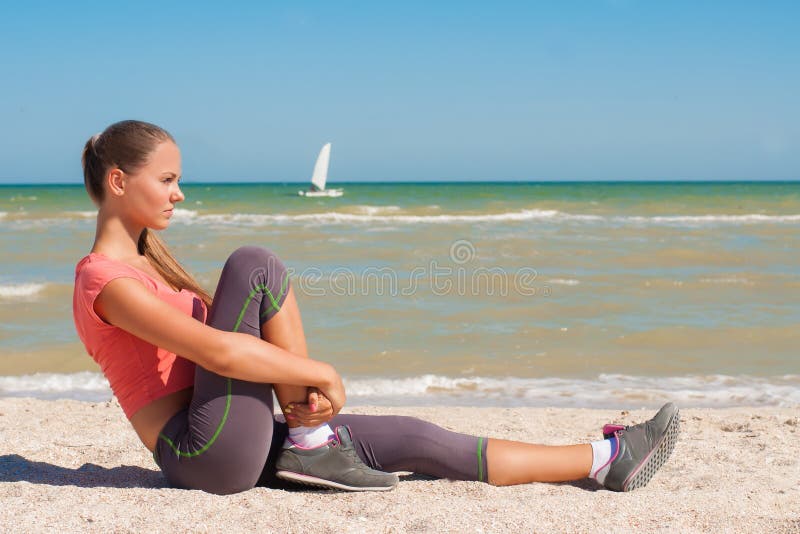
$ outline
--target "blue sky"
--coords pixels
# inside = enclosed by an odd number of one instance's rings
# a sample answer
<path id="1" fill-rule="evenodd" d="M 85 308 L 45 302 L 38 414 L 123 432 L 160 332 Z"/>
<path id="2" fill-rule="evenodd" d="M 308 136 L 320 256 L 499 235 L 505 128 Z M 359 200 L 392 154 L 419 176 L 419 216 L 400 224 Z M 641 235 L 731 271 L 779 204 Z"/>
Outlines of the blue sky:
<path id="1" fill-rule="evenodd" d="M 333 142 L 330 181 L 451 180 L 798 179 L 800 168 L 800 2 L 651 2 L 628 0 L 547 2 L 242 2 L 228 4 L 196 2 L 3 2 L 0 6 L 0 182 L 81 182 L 79 156 L 84 140 L 113 121 L 130 118 L 147 120 L 168 128 L 182 147 L 186 181 L 307 181 L 322 143 Z"/>

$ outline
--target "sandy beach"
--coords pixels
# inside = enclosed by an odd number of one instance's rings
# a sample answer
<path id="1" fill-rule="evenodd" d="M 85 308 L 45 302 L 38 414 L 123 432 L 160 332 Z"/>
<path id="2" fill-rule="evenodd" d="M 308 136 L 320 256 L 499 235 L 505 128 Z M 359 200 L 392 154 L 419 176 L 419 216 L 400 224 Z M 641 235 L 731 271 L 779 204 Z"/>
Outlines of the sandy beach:
<path id="1" fill-rule="evenodd" d="M 695 532 L 800 532 L 800 412 L 791 408 L 683 409 L 682 434 L 676 453 L 646 488 L 625 495 L 599 489 L 590 481 L 567 484 L 537 484 L 500 488 L 478 483 L 406 477 L 394 492 L 358 494 L 303 490 L 289 491 L 258 488 L 238 495 L 222 496 L 168 488 L 146 448 L 141 446 L 116 402 L 98 403 L 1 398 L 0 411 L 0 530 L 28 532 L 425 532 L 592 532 L 596 531 Z M 454 430 L 556 445 L 595 439 L 602 424 L 611 420 L 631 424 L 649 416 L 650 411 L 529 408 L 356 408 L 352 413 L 417 415 Z"/>

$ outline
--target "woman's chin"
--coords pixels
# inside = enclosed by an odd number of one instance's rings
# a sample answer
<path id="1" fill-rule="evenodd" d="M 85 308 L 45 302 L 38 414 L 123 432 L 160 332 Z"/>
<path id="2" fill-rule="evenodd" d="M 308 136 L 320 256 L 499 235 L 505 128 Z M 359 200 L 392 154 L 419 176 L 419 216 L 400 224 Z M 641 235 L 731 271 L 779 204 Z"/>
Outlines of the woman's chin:
<path id="1" fill-rule="evenodd" d="M 171 221 L 167 220 L 163 221 L 156 222 L 150 225 L 148 225 L 148 228 L 155 231 L 161 231 L 167 229 L 170 225 Z"/>

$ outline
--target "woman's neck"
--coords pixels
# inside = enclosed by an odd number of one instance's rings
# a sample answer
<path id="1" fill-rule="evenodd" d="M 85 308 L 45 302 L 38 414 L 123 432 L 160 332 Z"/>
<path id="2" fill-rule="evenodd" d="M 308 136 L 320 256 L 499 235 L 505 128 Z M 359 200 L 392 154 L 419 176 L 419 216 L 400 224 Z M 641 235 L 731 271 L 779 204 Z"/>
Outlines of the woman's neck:
<path id="1" fill-rule="evenodd" d="M 107 213 L 101 208 L 98 212 L 95 238 L 91 252 L 100 253 L 112 258 L 121 260 L 139 256 L 138 249 L 138 240 L 144 228 L 138 225 L 126 224 L 119 216 Z"/>

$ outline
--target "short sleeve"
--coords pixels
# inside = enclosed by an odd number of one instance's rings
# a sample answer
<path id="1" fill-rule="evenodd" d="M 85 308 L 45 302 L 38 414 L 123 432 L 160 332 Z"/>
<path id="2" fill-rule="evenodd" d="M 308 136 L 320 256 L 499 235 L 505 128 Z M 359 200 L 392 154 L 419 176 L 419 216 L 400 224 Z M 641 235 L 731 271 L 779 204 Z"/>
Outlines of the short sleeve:
<path id="1" fill-rule="evenodd" d="M 143 283 L 146 287 L 150 288 L 153 284 L 134 269 L 121 263 L 102 261 L 90 261 L 79 267 L 76 271 L 73 300 L 73 311 L 75 316 L 76 326 L 82 318 L 89 318 L 96 326 L 113 327 L 97 315 L 93 307 L 94 302 L 99 294 L 110 281 L 120 278 L 133 278 Z"/>

